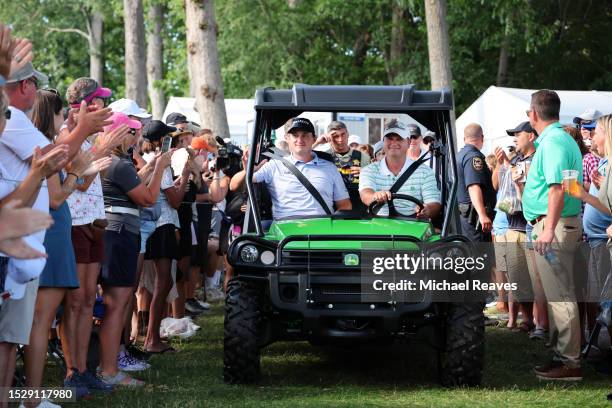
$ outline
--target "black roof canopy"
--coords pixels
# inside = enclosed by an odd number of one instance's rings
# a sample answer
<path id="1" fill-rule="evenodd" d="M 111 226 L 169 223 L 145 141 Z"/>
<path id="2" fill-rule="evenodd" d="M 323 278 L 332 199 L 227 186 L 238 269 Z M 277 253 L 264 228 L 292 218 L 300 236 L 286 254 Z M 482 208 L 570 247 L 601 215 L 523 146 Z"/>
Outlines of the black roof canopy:
<path id="1" fill-rule="evenodd" d="M 446 89 L 434 91 L 426 91 L 416 90 L 414 85 L 388 86 L 372 86 L 354 85 L 344 86 L 295 84 L 292 89 L 279 90 L 272 88 L 258 89 L 255 94 L 255 110 L 268 111 L 265 115 L 274 129 L 281 126 L 289 119 L 307 111 L 336 112 L 383 113 L 404 113 L 408 114 L 428 128 L 433 130 L 440 126 L 436 117 L 441 111 L 449 111 L 453 109 L 452 92 Z"/>

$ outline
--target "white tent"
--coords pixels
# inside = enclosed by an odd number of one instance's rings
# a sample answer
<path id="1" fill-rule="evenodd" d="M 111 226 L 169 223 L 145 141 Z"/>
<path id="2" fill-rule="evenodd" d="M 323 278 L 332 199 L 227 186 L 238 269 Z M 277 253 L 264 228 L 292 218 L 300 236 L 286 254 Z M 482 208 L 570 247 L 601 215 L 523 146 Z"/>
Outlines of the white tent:
<path id="1" fill-rule="evenodd" d="M 469 124 L 475 122 L 482 126 L 485 137 L 485 143 L 482 151 L 486 154 L 490 153 L 498 146 L 506 146 L 509 140 L 505 131 L 515 127 L 520 123 L 527 120 L 526 111 L 529 107 L 532 93 L 537 90 L 510 88 L 491 86 L 456 120 L 457 144 L 460 149 L 463 145 L 463 130 Z M 594 108 L 605 114 L 612 112 L 612 92 L 592 91 L 557 91 L 561 100 L 560 123 L 565 124 L 571 124 L 574 117 L 590 108 Z"/>

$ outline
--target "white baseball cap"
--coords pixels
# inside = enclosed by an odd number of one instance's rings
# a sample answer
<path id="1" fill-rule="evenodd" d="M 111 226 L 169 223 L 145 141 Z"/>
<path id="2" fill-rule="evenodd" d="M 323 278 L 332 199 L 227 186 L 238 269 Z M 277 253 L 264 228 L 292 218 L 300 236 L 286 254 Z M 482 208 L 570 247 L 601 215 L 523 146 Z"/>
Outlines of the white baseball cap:
<path id="1" fill-rule="evenodd" d="M 27 283 L 39 277 L 43 270 L 46 264 L 46 258 L 28 259 L 21 259 L 9 258 L 8 267 L 4 290 L 9 293 L 11 299 L 20 299 L 24 296 Z M 26 244 L 37 250 L 44 253 L 45 249 L 42 243 L 32 236 L 23 238 Z"/>
<path id="2" fill-rule="evenodd" d="M 151 118 L 152 115 L 148 113 L 145 109 L 139 107 L 139 106 L 133 99 L 122 98 L 114 102 L 109 105 L 113 112 L 117 112 L 122 113 L 129 116 L 133 116 L 144 119 Z"/>
<path id="3" fill-rule="evenodd" d="M 361 144 L 362 144 L 362 141 L 360 136 L 356 135 L 352 134 L 354 135 L 350 135 L 348 139 L 348 144 L 350 145 L 354 143 Z"/>
<path id="4" fill-rule="evenodd" d="M 405 124 L 401 122 L 396 120 L 392 120 L 387 126 L 384 130 L 383 138 L 391 134 L 396 134 L 404 139 L 408 139 L 410 137 L 410 133 L 408 128 Z"/>
<path id="5" fill-rule="evenodd" d="M 579 124 L 583 122 L 594 122 L 602 116 L 601 112 L 595 109 L 591 108 L 586 110 L 580 114 L 580 115 L 573 118 L 573 123 Z"/>

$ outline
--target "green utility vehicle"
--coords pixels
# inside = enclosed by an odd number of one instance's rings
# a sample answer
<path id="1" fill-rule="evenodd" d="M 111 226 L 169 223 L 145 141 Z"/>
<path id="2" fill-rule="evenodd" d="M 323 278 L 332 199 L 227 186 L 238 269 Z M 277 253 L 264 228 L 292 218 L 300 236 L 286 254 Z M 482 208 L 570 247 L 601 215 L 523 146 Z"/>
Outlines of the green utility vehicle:
<path id="1" fill-rule="evenodd" d="M 229 383 L 253 383 L 260 379 L 260 350 L 275 341 L 308 341 L 314 344 L 346 345 L 351 344 L 384 345 L 396 341 L 427 341 L 438 353 L 440 380 L 445 386 L 478 385 L 481 381 L 484 356 L 484 325 L 483 302 L 434 301 L 426 292 L 417 300 L 397 301 L 392 292 L 388 301 L 364 301 L 362 260 L 369 250 L 390 251 L 415 248 L 424 243 L 434 246 L 438 254 L 457 255 L 454 244 L 468 241 L 459 232 L 456 198 L 456 174 L 455 151 L 451 120 L 453 105 L 451 91 L 420 91 L 411 86 L 313 86 L 297 84 L 290 90 L 260 89 L 255 94 L 255 119 L 246 172 L 246 182 L 252 229 L 234 240 L 228 249 L 228 259 L 234 270 L 235 278 L 229 283 L 226 296 L 224 330 L 224 380 Z M 274 221 L 267 232 L 263 230 L 256 185 L 251 182 L 255 165 L 266 158 L 266 152 L 273 149 L 272 132 L 304 112 L 338 112 L 406 114 L 437 135 L 429 150 L 435 159 L 435 176 L 442 195 L 442 217 L 431 222 L 404 216 L 391 207 L 389 216 L 377 216 L 380 204 L 372 203 L 366 216 L 346 213 Z M 393 200 L 408 200 L 423 206 L 417 198 L 402 194 L 393 194 Z"/>

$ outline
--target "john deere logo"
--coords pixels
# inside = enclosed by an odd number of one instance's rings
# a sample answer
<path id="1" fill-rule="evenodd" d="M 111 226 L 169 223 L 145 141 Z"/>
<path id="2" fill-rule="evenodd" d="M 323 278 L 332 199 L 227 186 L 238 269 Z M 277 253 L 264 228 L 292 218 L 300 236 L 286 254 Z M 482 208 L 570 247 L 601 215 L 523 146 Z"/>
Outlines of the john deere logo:
<path id="1" fill-rule="evenodd" d="M 344 259 L 344 264 L 347 266 L 355 266 L 359 265 L 359 258 L 357 254 L 345 254 Z"/>

